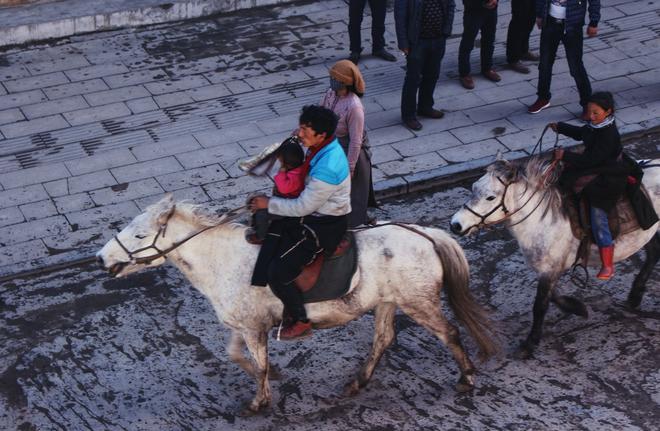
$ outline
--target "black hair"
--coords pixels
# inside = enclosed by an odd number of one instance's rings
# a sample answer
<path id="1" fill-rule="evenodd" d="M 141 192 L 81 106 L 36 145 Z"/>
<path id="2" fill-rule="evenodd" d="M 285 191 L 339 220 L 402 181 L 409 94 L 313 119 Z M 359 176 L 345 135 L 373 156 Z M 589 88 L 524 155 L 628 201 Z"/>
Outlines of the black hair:
<path id="1" fill-rule="evenodd" d="M 605 111 L 610 110 L 613 114 L 615 109 L 614 102 L 613 94 L 607 91 L 603 91 L 601 92 L 596 92 L 592 94 L 588 100 L 589 103 L 593 103 L 601 107 Z"/>
<path id="2" fill-rule="evenodd" d="M 302 165 L 304 158 L 304 152 L 297 139 L 287 139 L 281 145 L 276 152 L 278 157 L 281 157 L 284 167 L 291 169 Z"/>
<path id="3" fill-rule="evenodd" d="M 325 133 L 327 138 L 334 135 L 339 119 L 337 115 L 331 110 L 318 105 L 305 105 L 302 109 L 298 124 L 310 127 L 318 134 Z"/>
<path id="4" fill-rule="evenodd" d="M 356 85 L 348 85 L 347 87 L 348 91 L 353 93 L 357 95 L 360 98 L 362 98 L 364 94 L 365 93 L 362 93 L 358 92 L 355 86 Z"/>

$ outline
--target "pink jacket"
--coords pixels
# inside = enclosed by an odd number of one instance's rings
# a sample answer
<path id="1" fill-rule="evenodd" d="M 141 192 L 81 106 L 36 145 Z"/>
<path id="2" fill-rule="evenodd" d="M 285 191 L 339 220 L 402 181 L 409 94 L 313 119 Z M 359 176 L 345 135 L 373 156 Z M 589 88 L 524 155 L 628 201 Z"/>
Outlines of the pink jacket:
<path id="1" fill-rule="evenodd" d="M 281 171 L 276 174 L 274 178 L 275 186 L 277 192 L 280 197 L 289 198 L 295 198 L 299 196 L 305 187 L 305 173 L 302 165 L 288 171 Z"/>

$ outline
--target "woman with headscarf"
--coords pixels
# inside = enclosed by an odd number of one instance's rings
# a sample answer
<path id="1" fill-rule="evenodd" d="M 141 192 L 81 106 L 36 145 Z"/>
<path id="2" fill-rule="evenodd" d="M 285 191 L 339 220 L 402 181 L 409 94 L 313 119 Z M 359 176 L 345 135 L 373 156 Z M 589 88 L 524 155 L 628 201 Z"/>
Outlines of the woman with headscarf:
<path id="1" fill-rule="evenodd" d="M 351 174 L 351 203 L 352 211 L 349 215 L 348 227 L 351 228 L 368 222 L 367 207 L 377 207 L 372 181 L 371 156 L 365 126 L 364 108 L 360 99 L 365 91 L 365 83 L 359 68 L 349 60 L 341 60 L 334 64 L 330 70 L 330 87 L 321 100 L 320 105 L 332 110 L 340 118 L 336 130 L 336 136 L 347 155 Z"/>

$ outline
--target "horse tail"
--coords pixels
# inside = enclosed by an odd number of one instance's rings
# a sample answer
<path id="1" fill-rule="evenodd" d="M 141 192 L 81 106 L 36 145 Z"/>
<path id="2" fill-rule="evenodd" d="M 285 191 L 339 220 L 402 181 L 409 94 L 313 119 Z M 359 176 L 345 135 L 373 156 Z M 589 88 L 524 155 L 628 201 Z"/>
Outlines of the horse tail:
<path id="1" fill-rule="evenodd" d="M 443 284 L 446 290 L 449 305 L 457 319 L 466 327 L 479 348 L 479 360 L 486 360 L 499 352 L 499 348 L 496 338 L 495 326 L 491 320 L 488 311 L 477 303 L 469 288 L 469 265 L 462 249 L 456 241 L 443 232 L 442 242 L 434 241 L 434 247 L 443 267 Z"/>

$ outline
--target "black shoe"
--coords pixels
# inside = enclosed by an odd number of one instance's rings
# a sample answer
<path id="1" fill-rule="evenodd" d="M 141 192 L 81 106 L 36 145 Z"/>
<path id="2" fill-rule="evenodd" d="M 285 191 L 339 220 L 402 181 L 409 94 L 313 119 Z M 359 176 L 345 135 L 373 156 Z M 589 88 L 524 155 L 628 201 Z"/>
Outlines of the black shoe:
<path id="1" fill-rule="evenodd" d="M 414 131 L 418 131 L 422 129 L 422 125 L 416 118 L 412 118 L 412 119 L 403 120 L 404 124 L 410 129 Z"/>
<path id="2" fill-rule="evenodd" d="M 519 73 L 525 74 L 529 74 L 531 72 L 530 71 L 529 67 L 525 66 L 521 61 L 518 61 L 513 63 L 509 63 L 509 67 L 513 70 Z"/>
<path id="3" fill-rule="evenodd" d="M 350 61 L 357 65 L 359 61 L 360 57 L 360 53 L 358 52 L 351 52 L 348 58 Z"/>
<path id="4" fill-rule="evenodd" d="M 382 50 L 375 51 L 373 52 L 373 56 L 378 57 L 386 61 L 393 62 L 397 60 L 395 56 L 384 49 L 380 49 Z"/>
<path id="5" fill-rule="evenodd" d="M 539 61 L 539 55 L 536 54 L 530 51 L 528 51 L 528 52 L 522 55 L 521 58 L 522 60 L 531 61 Z"/>
<path id="6" fill-rule="evenodd" d="M 432 109 L 428 111 L 418 111 L 418 115 L 422 116 L 423 117 L 434 119 L 439 119 L 444 117 L 444 112 L 434 109 Z"/>

